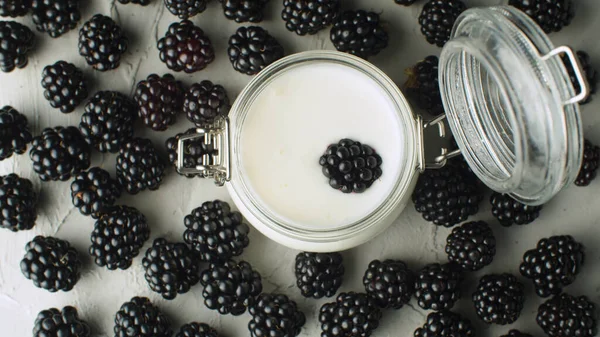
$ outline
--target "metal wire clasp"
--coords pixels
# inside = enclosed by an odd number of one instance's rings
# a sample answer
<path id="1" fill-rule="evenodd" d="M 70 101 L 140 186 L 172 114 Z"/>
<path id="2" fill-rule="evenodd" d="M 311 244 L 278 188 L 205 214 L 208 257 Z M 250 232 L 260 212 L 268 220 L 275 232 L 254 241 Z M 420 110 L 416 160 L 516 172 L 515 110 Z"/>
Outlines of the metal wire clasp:
<path id="1" fill-rule="evenodd" d="M 587 82 L 586 78 L 577 57 L 571 48 L 566 46 L 559 46 L 550 51 L 548 54 L 540 56 L 542 60 L 545 61 L 553 57 L 563 54 L 567 55 L 567 59 L 571 64 L 571 66 L 574 71 L 575 77 L 580 88 L 580 92 L 575 94 L 575 96 L 569 98 L 563 102 L 563 105 L 567 105 L 577 103 L 587 98 L 589 94 L 589 86 Z"/>
<path id="2" fill-rule="evenodd" d="M 460 148 L 449 152 L 449 149 L 445 147 L 441 147 L 440 151 L 440 155 L 436 156 L 433 161 L 426 161 L 425 156 L 424 135 L 424 131 L 431 126 L 438 126 L 438 134 L 440 138 L 446 138 L 446 126 L 444 122 L 446 118 L 446 114 L 442 114 L 431 120 L 425 123 L 421 117 L 417 117 L 418 129 L 420 142 L 419 171 L 422 172 L 426 169 L 438 169 L 444 167 L 448 159 L 458 156 L 461 154 Z"/>
<path id="3" fill-rule="evenodd" d="M 204 178 L 213 178 L 218 186 L 222 186 L 225 182 L 230 180 L 230 151 L 229 120 L 225 117 L 218 117 L 214 123 L 203 128 L 197 128 L 195 133 L 184 135 L 178 139 L 177 158 L 176 168 L 179 173 L 184 174 L 198 174 Z M 202 138 L 204 143 L 215 150 L 215 154 L 205 154 L 202 158 L 202 164 L 195 167 L 184 167 L 185 147 L 186 141 Z"/>

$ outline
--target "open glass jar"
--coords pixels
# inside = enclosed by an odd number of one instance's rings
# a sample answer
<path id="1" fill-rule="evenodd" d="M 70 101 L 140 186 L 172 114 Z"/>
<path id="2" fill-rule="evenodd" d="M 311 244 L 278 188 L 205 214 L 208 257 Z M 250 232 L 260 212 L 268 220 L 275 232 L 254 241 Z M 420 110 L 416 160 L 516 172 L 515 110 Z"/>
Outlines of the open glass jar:
<path id="1" fill-rule="evenodd" d="M 477 176 L 493 190 L 509 194 L 527 204 L 543 204 L 575 178 L 581 162 L 583 144 L 578 102 L 587 96 L 587 86 L 573 51 L 566 47 L 555 48 L 540 28 L 526 15 L 510 6 L 466 10 L 455 23 L 451 39 L 442 50 L 439 68 L 440 87 L 446 114 L 426 123 L 413 113 L 403 95 L 391 80 L 372 64 L 348 54 L 326 51 L 312 51 L 289 56 L 264 69 L 249 83 L 236 100 L 228 116 L 179 139 L 177 169 L 182 174 L 199 174 L 227 187 L 236 205 L 249 222 L 268 237 L 284 245 L 301 250 L 320 252 L 343 250 L 362 244 L 380 233 L 394 221 L 409 201 L 419 173 L 428 168 L 435 169 L 443 166 L 448 158 L 461 152 Z M 373 146 L 383 158 L 383 176 L 364 193 L 347 195 L 329 188 L 317 161 L 327 145 L 346 137 L 355 138 Z M 461 151 L 449 152 L 444 147 L 433 163 L 425 163 L 424 128 L 436 127 L 443 131 L 445 117 Z M 203 164 L 193 168 L 184 168 L 185 142 L 199 138 L 217 150 L 217 154 L 203 157 Z M 582 92 L 576 94 L 562 59 L 564 53 L 572 64 Z"/>

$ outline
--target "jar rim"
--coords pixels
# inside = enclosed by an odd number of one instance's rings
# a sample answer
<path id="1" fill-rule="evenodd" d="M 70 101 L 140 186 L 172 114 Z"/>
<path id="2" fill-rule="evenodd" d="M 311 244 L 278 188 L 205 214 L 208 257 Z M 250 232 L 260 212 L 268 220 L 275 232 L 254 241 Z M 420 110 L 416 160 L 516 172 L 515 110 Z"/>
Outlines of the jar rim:
<path id="1" fill-rule="evenodd" d="M 564 64 L 559 57 L 545 58 L 555 49 L 549 38 L 534 21 L 521 11 L 510 6 L 488 7 L 465 10 L 456 21 L 450 40 L 443 48 L 439 65 L 440 90 L 450 126 L 460 149 L 472 170 L 484 183 L 497 192 L 510 194 L 515 199 L 525 204 L 536 205 L 545 203 L 567 184 L 575 179 L 581 161 L 582 143 L 581 121 L 577 104 L 563 104 L 574 95 L 574 89 Z"/>
<path id="2" fill-rule="evenodd" d="M 239 95 L 231 109 L 229 117 L 232 131 L 231 152 L 231 179 L 227 185 L 232 197 L 246 218 L 254 220 L 255 227 L 271 238 L 284 244 L 306 250 L 310 247 L 314 251 L 330 251 L 350 248 L 365 242 L 383 231 L 399 214 L 406 204 L 416 182 L 420 142 L 418 138 L 417 123 L 408 103 L 393 81 L 378 68 L 364 60 L 348 54 L 331 51 L 309 51 L 288 56 L 272 64 L 255 76 Z M 406 164 L 402 167 L 390 193 L 377 208 L 360 220 L 339 227 L 318 229 L 310 226 L 303 227 L 281 219 L 267 208 L 256 195 L 243 172 L 241 153 L 240 135 L 246 117 L 254 101 L 264 87 L 279 75 L 299 65 L 313 62 L 327 62 L 348 66 L 366 75 L 382 88 L 394 105 L 394 109 L 405 132 Z"/>

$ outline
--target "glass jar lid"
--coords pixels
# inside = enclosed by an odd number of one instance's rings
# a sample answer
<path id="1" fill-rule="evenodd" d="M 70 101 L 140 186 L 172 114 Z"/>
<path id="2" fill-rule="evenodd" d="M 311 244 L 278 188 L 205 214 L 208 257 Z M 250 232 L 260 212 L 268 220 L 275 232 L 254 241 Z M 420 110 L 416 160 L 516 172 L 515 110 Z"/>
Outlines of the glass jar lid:
<path id="1" fill-rule="evenodd" d="M 458 146 L 475 174 L 492 189 L 501 193 L 507 193 L 522 203 L 536 205 L 545 203 L 567 184 L 575 180 L 582 160 L 583 138 L 578 102 L 586 97 L 588 90 L 579 65 L 571 49 L 567 47 L 555 48 L 542 30 L 526 15 L 512 6 L 468 9 L 457 19 L 449 42 L 444 46 L 440 59 L 440 88 L 448 121 Z M 582 92 L 576 93 L 562 58 L 563 53 L 571 63 L 577 76 Z"/>

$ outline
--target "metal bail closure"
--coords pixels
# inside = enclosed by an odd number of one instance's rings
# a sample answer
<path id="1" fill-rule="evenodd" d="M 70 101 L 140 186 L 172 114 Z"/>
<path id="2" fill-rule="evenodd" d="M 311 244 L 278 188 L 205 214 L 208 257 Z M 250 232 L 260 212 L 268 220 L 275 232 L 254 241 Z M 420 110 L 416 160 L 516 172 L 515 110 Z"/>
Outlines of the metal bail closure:
<path id="1" fill-rule="evenodd" d="M 585 77 L 579 61 L 577 57 L 571 48 L 566 46 L 560 46 L 555 48 L 545 55 L 541 56 L 542 61 L 546 61 L 554 56 L 558 56 L 564 53 L 567 57 L 571 67 L 574 71 L 576 79 L 581 91 L 574 96 L 570 98 L 563 102 L 563 105 L 567 105 L 577 103 L 587 98 L 589 94 L 589 86 Z"/>
<path id="2" fill-rule="evenodd" d="M 218 186 L 222 186 L 225 182 L 230 180 L 230 151 L 229 122 L 228 118 L 224 117 L 219 117 L 211 124 L 203 128 L 197 128 L 195 133 L 184 135 L 178 139 L 177 158 L 176 168 L 179 173 L 184 174 L 198 174 L 203 178 L 213 178 Z M 192 140 L 202 138 L 204 144 L 214 149 L 216 153 L 211 155 L 207 154 L 203 155 L 202 160 L 202 164 L 195 167 L 184 167 L 185 151 L 185 143 Z"/>
<path id="3" fill-rule="evenodd" d="M 433 161 L 426 161 L 425 157 L 424 134 L 425 130 L 433 126 L 438 126 L 438 135 L 441 139 L 446 137 L 446 126 L 444 122 L 446 118 L 446 114 L 441 114 L 434 118 L 434 119 L 424 123 L 421 116 L 417 117 L 418 128 L 417 129 L 419 133 L 420 145 L 419 172 L 422 172 L 426 169 L 439 169 L 445 166 L 448 160 L 461 154 L 460 148 L 449 152 L 449 149 L 445 147 L 441 147 L 440 151 L 440 155 L 436 156 Z"/>

